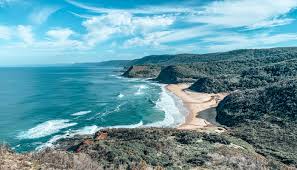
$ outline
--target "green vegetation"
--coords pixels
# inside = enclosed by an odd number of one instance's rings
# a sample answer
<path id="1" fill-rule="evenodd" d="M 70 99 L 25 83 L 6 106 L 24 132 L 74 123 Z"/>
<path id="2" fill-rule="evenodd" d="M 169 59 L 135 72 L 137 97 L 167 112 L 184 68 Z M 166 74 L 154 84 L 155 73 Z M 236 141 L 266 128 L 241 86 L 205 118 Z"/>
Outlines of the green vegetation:
<path id="1" fill-rule="evenodd" d="M 140 59 L 133 60 L 129 62 L 129 65 L 146 65 L 150 64 L 159 65 L 164 65 L 166 66 L 180 64 L 190 64 L 200 62 L 206 62 L 232 60 L 251 60 L 264 58 L 271 57 L 283 57 L 285 56 L 289 58 L 297 53 L 297 48 L 295 47 L 288 47 L 286 48 L 282 48 L 260 49 L 247 49 L 237 50 L 226 52 L 217 53 L 201 54 L 189 54 L 167 55 L 155 55 L 144 57 Z"/>
<path id="2" fill-rule="evenodd" d="M 295 67 L 297 56 L 297 48 L 276 48 L 272 49 L 262 49 L 242 50 L 238 50 L 222 53 L 218 53 L 198 55 L 191 54 L 173 55 L 151 56 L 145 57 L 141 59 L 131 61 L 129 64 L 136 64 L 127 70 L 124 76 L 129 77 L 138 77 L 153 78 L 157 77 L 156 80 L 162 83 L 170 83 L 193 82 L 197 81 L 197 83 L 190 88 L 193 90 L 203 92 L 219 92 L 232 91 L 238 89 L 242 90 L 259 87 L 269 83 L 279 81 L 280 76 L 294 76 L 295 72 L 290 67 Z M 269 79 L 269 76 L 272 76 L 278 80 Z M 279 75 L 278 75 L 272 71 L 277 71 L 279 68 Z M 284 73 L 288 68 L 290 73 Z M 251 75 L 255 73 L 258 75 Z"/>
<path id="3" fill-rule="evenodd" d="M 226 97 L 219 105 L 217 109 L 218 113 L 217 117 L 217 121 L 232 128 L 234 135 L 243 139 L 251 144 L 255 147 L 257 152 L 265 156 L 270 157 L 289 165 L 297 166 L 297 125 L 296 127 L 297 119 L 297 80 L 291 80 L 289 81 L 283 81 L 263 88 L 263 87 L 256 89 L 235 92 Z"/>
<path id="4" fill-rule="evenodd" d="M 291 60 L 281 61 L 280 62 L 265 64 L 265 63 L 257 67 L 256 66 L 252 67 L 245 67 L 234 69 L 230 66 L 228 67 L 232 70 L 238 70 L 238 74 L 235 73 L 227 74 L 231 72 L 229 69 L 227 72 L 223 71 L 220 73 L 227 73 L 222 75 L 218 74 L 215 76 L 212 74 L 198 79 L 190 88 L 195 91 L 202 92 L 214 93 L 231 91 L 238 90 L 242 90 L 251 89 L 255 88 L 262 87 L 278 82 L 283 81 L 290 79 L 294 79 L 297 75 L 297 62 L 296 58 Z"/>
<path id="5" fill-rule="evenodd" d="M 0 169 L 6 167 L 14 167 L 17 169 L 26 169 L 22 167 L 28 167 L 27 169 L 73 169 L 77 170 L 84 169 L 96 170 L 101 169 L 160 169 L 158 170 L 167 169 L 254 169 L 258 167 L 276 169 L 285 168 L 285 164 L 277 164 L 256 153 L 249 144 L 237 138 L 225 134 L 221 135 L 190 131 L 186 131 L 171 129 L 163 129 L 152 128 L 148 129 L 108 129 L 103 131 L 108 135 L 106 139 L 97 139 L 99 132 L 94 136 L 79 136 L 69 139 L 64 139 L 58 142 L 56 150 L 48 149 L 36 153 L 22 154 L 16 154 L 6 149 L 0 149 Z"/>
<path id="6" fill-rule="evenodd" d="M 39 153 L 16 154 L 5 147 L 0 147 L 0 170 L 13 165 L 17 168 L 38 169 L 156 169 L 280 169 L 297 168 L 297 48 L 274 48 L 272 49 L 260 49 L 238 50 L 222 53 L 216 53 L 199 55 L 191 54 L 152 56 L 145 57 L 139 60 L 112 62 L 111 64 L 122 63 L 126 66 L 130 66 L 123 76 L 138 78 L 152 78 L 163 83 L 173 83 L 192 82 L 191 90 L 210 93 L 229 92 L 228 96 L 220 102 L 217 108 L 217 121 L 229 129 L 228 133 L 217 134 L 171 129 L 150 128 L 146 129 L 109 129 L 104 132 L 107 136 L 100 138 L 101 131 L 94 136 L 79 136 L 69 139 L 64 139 L 57 142 L 58 146 L 55 150 L 47 149 Z"/>
<path id="7" fill-rule="evenodd" d="M 124 77 L 133 78 L 153 78 L 157 77 L 161 70 L 161 67 L 153 65 L 146 65 L 142 66 L 130 66 L 127 71 L 126 70 L 123 74 Z"/>
<path id="8" fill-rule="evenodd" d="M 107 169 L 132 169 L 136 167 L 146 169 L 146 168 L 167 169 L 182 169 L 201 168 L 212 169 L 216 168 L 221 169 L 246 169 L 252 167 L 271 167 L 274 163 L 257 154 L 252 150 L 250 145 L 239 139 L 226 135 L 210 134 L 192 131 L 185 131 L 170 129 L 110 129 L 105 132 L 109 135 L 106 140 L 96 140 L 96 138 L 85 138 L 64 140 L 60 143 L 61 149 L 66 149 L 73 152 L 87 154 L 101 166 Z M 74 147 L 73 146 L 74 143 L 81 143 Z M 235 147 L 239 144 L 245 144 L 242 146 Z M 278 164 L 279 168 L 284 165 Z"/>
<path id="9" fill-rule="evenodd" d="M 199 55 L 187 55 L 189 54 L 171 56 L 167 55 L 161 56 L 159 60 L 157 56 L 146 57 L 135 62 L 141 64 L 155 63 L 156 65 L 164 67 L 161 71 L 156 80 L 162 83 L 171 83 L 194 82 L 190 88 L 192 91 L 211 93 L 230 92 L 231 94 L 221 101 L 218 108 L 217 121 L 226 126 L 230 127 L 231 134 L 236 138 L 240 138 L 252 145 L 258 153 L 268 158 L 297 168 L 297 125 L 296 127 L 297 116 L 297 48 L 275 48 L 271 49 L 237 50 L 224 53 L 219 53 Z"/>

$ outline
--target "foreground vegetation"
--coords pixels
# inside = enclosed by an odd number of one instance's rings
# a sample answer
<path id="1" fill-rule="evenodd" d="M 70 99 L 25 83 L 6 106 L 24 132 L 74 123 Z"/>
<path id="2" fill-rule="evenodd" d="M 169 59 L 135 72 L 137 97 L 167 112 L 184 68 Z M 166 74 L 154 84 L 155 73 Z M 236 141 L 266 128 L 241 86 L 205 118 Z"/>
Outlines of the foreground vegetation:
<path id="1" fill-rule="evenodd" d="M 268 168 L 275 169 L 286 168 L 286 166 L 268 159 L 256 153 L 249 144 L 241 140 L 226 134 L 222 135 L 214 134 L 210 134 L 192 131 L 184 131 L 172 129 L 153 129 L 111 129 L 99 132 L 94 136 L 79 136 L 69 139 L 65 139 L 59 142 L 59 147 L 54 150 L 45 150 L 41 152 L 24 155 L 17 155 L 17 157 L 22 157 L 23 161 L 30 167 L 34 169 L 89 169 L 146 169 L 150 168 L 162 170 L 163 169 L 247 169 Z M 7 155 L 14 153 L 2 150 L 0 153 L 1 163 L 0 168 L 6 166 L 5 161 L 9 162 Z M 14 164 L 20 167 L 21 162 Z M 105 134 L 104 139 L 101 134 Z M 15 163 L 12 160 L 11 164 Z"/>

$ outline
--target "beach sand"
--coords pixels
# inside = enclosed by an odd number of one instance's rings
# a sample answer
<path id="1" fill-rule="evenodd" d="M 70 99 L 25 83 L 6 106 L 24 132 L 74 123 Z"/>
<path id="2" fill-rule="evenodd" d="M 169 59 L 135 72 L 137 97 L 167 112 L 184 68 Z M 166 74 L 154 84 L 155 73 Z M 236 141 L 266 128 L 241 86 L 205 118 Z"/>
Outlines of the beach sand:
<path id="1" fill-rule="evenodd" d="M 220 100 L 227 96 L 227 93 L 212 94 L 193 92 L 187 88 L 191 85 L 189 84 L 171 84 L 166 86 L 167 90 L 168 90 L 174 94 L 182 100 L 184 105 L 188 110 L 188 112 L 185 123 L 184 123 L 178 127 L 178 129 L 191 130 L 209 131 L 213 131 L 220 132 L 225 131 L 225 129 L 221 127 L 219 127 L 219 124 L 215 121 L 216 113 L 216 108 Z"/>

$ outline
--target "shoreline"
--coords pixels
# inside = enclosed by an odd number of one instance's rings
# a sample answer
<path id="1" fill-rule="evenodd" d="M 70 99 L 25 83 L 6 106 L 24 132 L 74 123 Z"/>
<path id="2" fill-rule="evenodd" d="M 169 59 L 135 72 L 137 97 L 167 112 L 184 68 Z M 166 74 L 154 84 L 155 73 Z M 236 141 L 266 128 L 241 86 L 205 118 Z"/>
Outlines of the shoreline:
<path id="1" fill-rule="evenodd" d="M 224 128 L 220 127 L 218 123 L 216 123 L 215 119 L 216 115 L 216 111 L 215 109 L 220 101 L 228 95 L 226 93 L 212 94 L 195 92 L 188 90 L 189 84 L 170 84 L 165 86 L 167 90 L 172 93 L 176 96 L 183 102 L 183 106 L 188 110 L 185 116 L 185 122 L 176 127 L 177 129 L 186 130 L 193 130 L 212 131 L 221 132 L 225 130 Z"/>

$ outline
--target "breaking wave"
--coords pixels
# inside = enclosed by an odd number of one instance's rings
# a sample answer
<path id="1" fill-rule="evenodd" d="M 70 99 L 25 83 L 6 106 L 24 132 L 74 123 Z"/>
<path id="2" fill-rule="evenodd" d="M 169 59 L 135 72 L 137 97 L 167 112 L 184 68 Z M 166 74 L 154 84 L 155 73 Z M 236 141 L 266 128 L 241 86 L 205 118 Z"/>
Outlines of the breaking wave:
<path id="1" fill-rule="evenodd" d="M 93 112 L 91 111 L 82 111 L 78 112 L 71 114 L 73 116 L 79 116 L 87 114 Z"/>
<path id="2" fill-rule="evenodd" d="M 165 113 L 165 116 L 163 120 L 145 125 L 145 127 L 175 127 L 185 122 L 185 120 L 186 114 L 185 116 L 186 111 L 184 107 L 183 106 L 182 101 L 181 101 L 175 96 L 171 93 L 166 90 L 165 85 L 161 85 L 162 91 L 160 95 L 160 97 L 156 103 L 156 106 L 157 108 Z"/>
<path id="3" fill-rule="evenodd" d="M 20 139 L 32 139 L 45 137 L 59 132 L 60 130 L 73 126 L 74 126 L 78 123 L 71 123 L 70 120 L 66 120 L 62 119 L 63 120 L 50 120 L 40 124 L 24 132 L 21 132 L 17 137 Z"/>

